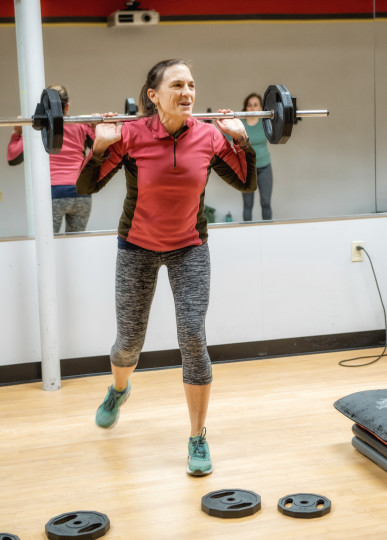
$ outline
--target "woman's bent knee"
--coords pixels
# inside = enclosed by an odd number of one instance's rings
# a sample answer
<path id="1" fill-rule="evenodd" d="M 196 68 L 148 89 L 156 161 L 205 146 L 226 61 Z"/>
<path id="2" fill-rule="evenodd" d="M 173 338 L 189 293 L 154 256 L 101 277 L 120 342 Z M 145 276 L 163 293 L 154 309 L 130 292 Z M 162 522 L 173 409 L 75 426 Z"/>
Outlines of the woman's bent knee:
<path id="1" fill-rule="evenodd" d="M 114 345 L 111 350 L 110 359 L 112 364 L 118 367 L 130 367 L 135 366 L 138 362 L 140 352 L 135 351 L 125 350 L 121 349 Z"/>
<path id="2" fill-rule="evenodd" d="M 199 374 L 193 373 L 186 373 L 185 369 L 184 371 L 183 369 L 183 382 L 187 384 L 196 385 L 201 385 L 199 386 L 211 384 L 212 380 L 212 370 L 210 369 L 203 373 Z"/>
<path id="3" fill-rule="evenodd" d="M 187 356 L 182 354 L 183 364 L 183 382 L 188 384 L 199 385 L 204 385 L 212 383 L 212 366 L 210 358 L 206 348 L 200 356 Z"/>

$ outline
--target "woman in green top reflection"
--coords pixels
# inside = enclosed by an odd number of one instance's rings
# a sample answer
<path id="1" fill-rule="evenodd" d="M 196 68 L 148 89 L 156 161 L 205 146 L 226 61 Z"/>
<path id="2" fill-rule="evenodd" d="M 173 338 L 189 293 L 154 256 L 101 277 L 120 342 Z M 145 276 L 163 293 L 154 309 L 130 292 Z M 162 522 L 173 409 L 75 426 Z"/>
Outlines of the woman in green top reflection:
<path id="1" fill-rule="evenodd" d="M 273 182 L 271 160 L 267 145 L 268 141 L 264 133 L 262 120 L 257 117 L 253 117 L 242 120 L 251 144 L 256 154 L 256 158 L 258 182 L 258 188 L 260 195 L 260 201 L 262 212 L 262 220 L 268 220 L 272 219 L 271 199 Z M 262 111 L 262 99 L 260 95 L 256 93 L 251 93 L 245 98 L 243 106 L 243 111 Z M 254 202 L 254 192 L 242 193 L 243 199 L 243 221 L 252 221 L 252 213 Z"/>

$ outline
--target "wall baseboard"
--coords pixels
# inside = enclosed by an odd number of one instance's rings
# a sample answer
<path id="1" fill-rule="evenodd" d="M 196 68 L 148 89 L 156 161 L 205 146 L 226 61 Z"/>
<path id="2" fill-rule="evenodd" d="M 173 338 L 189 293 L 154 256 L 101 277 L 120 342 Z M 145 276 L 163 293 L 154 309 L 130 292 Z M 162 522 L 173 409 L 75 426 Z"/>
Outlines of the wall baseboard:
<path id="1" fill-rule="evenodd" d="M 386 340 L 386 330 L 381 330 L 370 331 L 283 339 L 209 346 L 208 349 L 212 363 L 218 363 L 244 361 L 307 354 L 333 352 L 343 350 L 384 347 Z M 110 373 L 110 362 L 108 354 L 101 356 L 67 359 L 61 359 L 61 375 L 63 379 Z M 0 386 L 42 381 L 41 362 L 33 362 L 13 365 L 0 366 Z M 159 351 L 142 352 L 140 358 L 137 370 L 147 370 L 168 368 L 181 366 L 181 358 L 179 349 Z"/>

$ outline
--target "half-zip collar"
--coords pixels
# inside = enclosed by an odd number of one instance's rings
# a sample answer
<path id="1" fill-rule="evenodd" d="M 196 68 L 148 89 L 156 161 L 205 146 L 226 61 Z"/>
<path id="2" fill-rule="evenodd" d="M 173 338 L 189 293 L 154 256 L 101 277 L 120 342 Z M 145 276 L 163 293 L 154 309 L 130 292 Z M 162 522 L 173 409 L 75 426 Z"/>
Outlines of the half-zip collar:
<path id="1" fill-rule="evenodd" d="M 180 129 L 172 135 L 169 133 L 161 122 L 158 114 L 157 114 L 147 119 L 147 124 L 152 133 L 154 139 L 155 138 L 164 139 L 168 138 L 173 140 L 173 165 L 175 169 L 177 165 L 176 160 L 176 150 L 178 138 L 186 132 L 188 131 L 189 127 L 193 125 L 195 121 L 192 117 L 188 118 L 185 125 Z"/>
<path id="2" fill-rule="evenodd" d="M 166 138 L 170 137 L 177 138 L 185 131 L 195 123 L 195 119 L 191 117 L 186 120 L 186 124 L 179 130 L 173 136 L 168 132 L 161 122 L 158 113 L 148 118 L 146 122 L 151 131 L 154 138 Z"/>

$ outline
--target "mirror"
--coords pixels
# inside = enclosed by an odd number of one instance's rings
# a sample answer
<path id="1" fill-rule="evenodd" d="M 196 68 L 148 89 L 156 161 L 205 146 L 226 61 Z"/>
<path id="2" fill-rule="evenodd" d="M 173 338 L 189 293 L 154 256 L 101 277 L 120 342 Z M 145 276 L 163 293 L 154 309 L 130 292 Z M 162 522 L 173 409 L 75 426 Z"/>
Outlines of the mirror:
<path id="1" fill-rule="evenodd" d="M 294 127 L 292 136 L 286 145 L 269 145 L 274 180 L 271 201 L 274 221 L 337 217 L 387 211 L 387 181 L 382 181 L 386 151 L 383 146 L 386 109 L 383 105 L 385 80 L 386 21 L 353 20 L 276 23 L 161 25 L 147 28 L 113 29 L 102 26 L 43 26 L 46 84 L 64 84 L 70 93 L 70 114 L 76 115 L 111 110 L 123 113 L 126 97 L 132 97 L 138 102 L 138 94 L 149 68 L 160 59 L 179 56 L 190 61 L 197 88 L 195 112 L 226 107 L 241 111 L 244 98 L 251 92 L 263 93 L 270 84 L 284 84 L 297 99 L 298 109 L 330 109 L 329 118 L 305 118 Z M 0 184 L 0 237 L 24 236 L 28 233 L 23 165 L 9 167 L 6 160 L 6 150 L 12 128 L 2 128 L 0 132 L 2 153 Z M 20 113 L 15 28 L 10 25 L 0 28 L 1 55 L 0 68 L 8 76 L 3 79 L 0 100 L 0 116 L 16 116 Z M 124 172 L 120 171 L 101 192 L 94 195 L 87 231 L 116 230 L 125 194 Z M 242 195 L 212 173 L 206 191 L 206 205 L 215 209 L 215 222 L 224 222 L 229 211 L 234 222 L 242 222 Z M 259 197 L 256 191 L 252 220 L 262 220 Z M 376 95 L 377 118 L 375 147 L 375 102 Z M 227 40 L 223 33 L 227 26 Z"/>
<path id="2" fill-rule="evenodd" d="M 375 3 L 375 118 L 376 124 L 375 137 L 376 149 L 375 147 L 376 163 L 376 212 L 387 212 L 387 178 L 386 174 L 387 166 L 387 157 L 385 147 L 385 142 L 387 139 L 387 105 L 386 101 L 387 75 L 385 67 L 387 60 L 387 20 L 385 16 L 385 3 L 381 0 L 376 0 Z"/>

